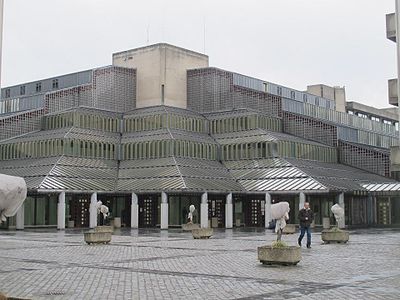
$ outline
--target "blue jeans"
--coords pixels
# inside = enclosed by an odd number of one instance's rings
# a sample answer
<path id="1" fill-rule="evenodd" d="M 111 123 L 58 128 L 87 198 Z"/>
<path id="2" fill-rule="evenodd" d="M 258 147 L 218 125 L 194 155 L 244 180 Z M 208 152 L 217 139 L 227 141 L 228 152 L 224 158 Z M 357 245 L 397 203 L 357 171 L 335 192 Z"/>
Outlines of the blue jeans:
<path id="1" fill-rule="evenodd" d="M 300 229 L 300 235 L 298 239 L 300 245 L 301 243 L 301 242 L 305 234 L 306 231 L 307 233 L 307 246 L 310 246 L 311 244 L 311 231 L 310 226 L 301 226 Z"/>

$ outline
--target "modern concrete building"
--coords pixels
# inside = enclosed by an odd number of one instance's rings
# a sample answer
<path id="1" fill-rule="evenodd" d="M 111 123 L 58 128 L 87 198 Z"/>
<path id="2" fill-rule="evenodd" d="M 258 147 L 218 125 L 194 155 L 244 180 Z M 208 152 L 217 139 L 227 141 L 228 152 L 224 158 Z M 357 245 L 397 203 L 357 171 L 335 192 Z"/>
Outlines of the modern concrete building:
<path id="1" fill-rule="evenodd" d="M 0 113 L 0 173 L 25 177 L 29 189 L 28 198 L 16 217 L 10 218 L 4 226 L 22 229 L 26 227 L 55 226 L 62 230 L 67 225 L 78 227 L 93 227 L 97 224 L 95 204 L 98 199 L 109 206 L 113 217 L 121 218 L 123 227 L 167 227 L 179 226 L 186 221 L 189 204 L 195 204 L 197 221 L 204 227 L 267 226 L 271 219 L 270 203 L 286 200 L 291 204 L 291 223 L 297 222 L 297 212 L 308 199 L 315 214 L 315 225 L 321 227 L 323 218 L 332 218 L 330 207 L 336 202 L 345 207 L 347 226 L 374 226 L 400 224 L 400 183 L 390 178 L 390 147 L 398 145 L 397 131 L 393 123 L 387 124 L 337 110 L 334 98 L 300 91 L 262 80 L 208 66 L 208 56 L 167 44 L 157 44 L 114 54 L 113 65 L 5 88 L 1 90 Z"/>

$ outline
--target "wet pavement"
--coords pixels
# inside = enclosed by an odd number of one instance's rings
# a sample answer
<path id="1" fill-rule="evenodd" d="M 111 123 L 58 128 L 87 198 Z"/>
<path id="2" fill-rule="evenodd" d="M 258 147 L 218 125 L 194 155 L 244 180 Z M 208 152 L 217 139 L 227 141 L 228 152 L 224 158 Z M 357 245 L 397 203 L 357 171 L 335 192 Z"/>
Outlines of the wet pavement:
<path id="1" fill-rule="evenodd" d="M 322 244 L 320 233 L 313 233 L 312 249 L 302 248 L 302 260 L 297 266 L 287 267 L 264 266 L 257 261 L 257 247 L 271 243 L 276 237 L 271 231 L 262 229 L 217 230 L 210 240 L 193 240 L 191 233 L 172 229 L 167 231 L 122 229 L 115 231 L 110 245 L 85 245 L 81 230 L 58 231 L 54 230 L 0 231 L 0 291 L 11 296 L 35 299 L 400 299 L 400 230 L 378 229 L 367 229 L 351 231 L 349 244 Z M 296 234 L 282 237 L 290 245 L 296 245 Z"/>

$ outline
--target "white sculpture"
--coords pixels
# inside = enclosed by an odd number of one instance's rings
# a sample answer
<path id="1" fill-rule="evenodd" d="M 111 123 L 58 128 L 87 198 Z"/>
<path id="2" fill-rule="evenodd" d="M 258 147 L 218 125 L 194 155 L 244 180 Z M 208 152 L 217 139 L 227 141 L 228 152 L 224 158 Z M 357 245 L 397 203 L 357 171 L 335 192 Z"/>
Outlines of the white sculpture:
<path id="1" fill-rule="evenodd" d="M 109 208 L 107 206 L 103 205 L 101 201 L 99 201 L 96 203 L 97 213 L 99 214 L 103 214 L 103 219 L 105 220 L 109 215 Z"/>
<path id="2" fill-rule="evenodd" d="M 27 194 L 27 188 L 24 178 L 0 174 L 0 224 L 6 221 L 6 217 L 14 216 L 26 198 Z"/>
<path id="3" fill-rule="evenodd" d="M 278 202 L 280 203 L 272 204 L 271 207 L 271 214 L 272 218 L 276 220 L 275 231 L 277 234 L 278 232 L 277 241 L 281 240 L 281 236 L 282 232 L 286 225 L 286 220 L 290 219 L 289 218 L 289 213 L 290 209 L 289 204 L 288 202 Z"/>
<path id="4" fill-rule="evenodd" d="M 195 206 L 194 205 L 190 205 L 189 207 L 189 211 L 188 216 L 189 223 L 193 223 L 193 214 L 195 210 Z"/>
<path id="5" fill-rule="evenodd" d="M 337 204 L 336 204 L 331 207 L 331 211 L 334 215 L 335 218 L 338 225 L 340 224 L 340 221 L 342 221 L 344 217 L 345 213 L 343 208 Z"/>

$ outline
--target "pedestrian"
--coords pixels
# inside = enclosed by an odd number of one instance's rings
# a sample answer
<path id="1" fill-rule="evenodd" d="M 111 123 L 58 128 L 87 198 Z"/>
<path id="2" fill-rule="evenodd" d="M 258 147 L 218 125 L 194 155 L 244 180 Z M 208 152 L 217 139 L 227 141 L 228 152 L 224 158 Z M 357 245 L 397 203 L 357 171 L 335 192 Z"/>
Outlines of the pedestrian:
<path id="1" fill-rule="evenodd" d="M 309 206 L 309 202 L 305 202 L 304 204 L 304 208 L 300 210 L 298 216 L 300 223 L 300 235 L 298 239 L 298 244 L 301 248 L 301 243 L 303 238 L 305 234 L 306 231 L 307 233 L 307 248 L 311 248 L 311 231 L 310 226 L 313 221 L 314 217 L 314 215 L 312 211 Z"/>

